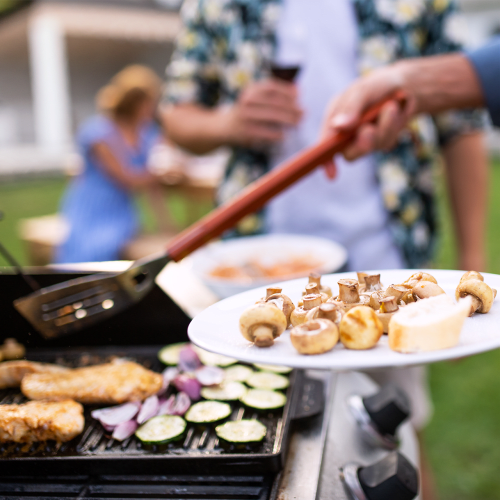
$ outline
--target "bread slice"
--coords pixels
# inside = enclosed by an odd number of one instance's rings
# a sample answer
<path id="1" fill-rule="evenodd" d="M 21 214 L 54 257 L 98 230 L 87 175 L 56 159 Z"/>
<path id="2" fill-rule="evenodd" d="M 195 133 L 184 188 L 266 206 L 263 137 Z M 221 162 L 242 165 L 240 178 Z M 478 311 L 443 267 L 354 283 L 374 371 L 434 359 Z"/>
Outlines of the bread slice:
<path id="1" fill-rule="evenodd" d="M 442 294 L 437 296 L 415 302 L 401 308 L 392 318 L 389 324 L 389 347 L 393 350 L 403 353 L 410 353 L 430 351 L 453 347 L 458 344 L 462 326 L 470 311 L 471 301 L 469 296 L 456 303 L 447 295 Z"/>

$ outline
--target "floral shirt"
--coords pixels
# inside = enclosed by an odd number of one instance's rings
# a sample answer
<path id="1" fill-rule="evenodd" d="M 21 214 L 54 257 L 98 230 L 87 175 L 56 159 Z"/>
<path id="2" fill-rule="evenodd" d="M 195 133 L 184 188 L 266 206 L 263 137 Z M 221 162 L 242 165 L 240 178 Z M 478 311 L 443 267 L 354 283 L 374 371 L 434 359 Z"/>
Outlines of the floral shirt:
<path id="1" fill-rule="evenodd" d="M 276 43 L 275 30 L 281 7 L 281 0 L 185 0 L 182 10 L 183 24 L 171 62 L 167 69 L 166 102 L 175 103 L 193 102 L 209 107 L 233 103 L 243 88 L 252 81 L 267 77 Z M 395 242 L 401 250 L 409 267 L 422 267 L 431 260 L 436 240 L 436 216 L 434 202 L 433 166 L 436 156 L 436 144 L 444 145 L 456 136 L 483 128 L 483 112 L 465 110 L 444 113 L 434 117 L 420 116 L 414 120 L 395 148 L 390 153 L 376 153 L 377 177 L 389 217 L 390 228 Z M 359 54 L 358 59 L 360 74 L 365 74 L 377 67 L 404 58 L 443 53 L 460 50 L 462 27 L 453 0 L 352 0 L 356 12 L 359 32 Z M 226 201 L 269 169 L 269 155 L 264 152 L 241 148 L 234 148 L 218 193 L 218 203 Z M 237 227 L 238 234 L 254 234 L 263 231 L 263 211 L 243 220 Z"/>

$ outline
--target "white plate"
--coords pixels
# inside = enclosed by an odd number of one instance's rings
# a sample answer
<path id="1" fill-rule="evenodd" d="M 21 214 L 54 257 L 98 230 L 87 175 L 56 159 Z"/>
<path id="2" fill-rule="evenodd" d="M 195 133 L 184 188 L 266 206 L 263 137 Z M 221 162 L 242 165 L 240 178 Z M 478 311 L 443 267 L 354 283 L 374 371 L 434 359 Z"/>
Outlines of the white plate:
<path id="1" fill-rule="evenodd" d="M 252 363 L 262 363 L 283 365 L 299 368 L 316 369 L 355 370 L 424 364 L 468 356 L 500 347 L 500 297 L 497 297 L 489 313 L 485 314 L 478 314 L 466 319 L 460 338 L 459 345 L 453 348 L 423 353 L 407 354 L 398 353 L 389 349 L 387 336 L 383 336 L 375 348 L 363 351 L 347 350 L 339 343 L 332 351 L 319 355 L 301 355 L 292 347 L 288 331 L 281 335 L 270 348 L 258 348 L 244 339 L 239 330 L 239 317 L 244 310 L 265 294 L 265 286 L 223 300 L 211 306 L 195 317 L 189 326 L 188 333 L 192 342 L 205 349 Z M 452 298 L 463 271 L 448 271 L 428 270 L 437 280 L 439 284 Z M 302 278 L 277 284 L 283 288 L 283 293 L 289 296 L 296 304 L 308 279 Z M 381 272 L 381 280 L 384 285 L 402 283 L 416 270 L 394 270 Z M 355 273 L 328 274 L 322 278 L 322 283 L 331 286 L 334 294 L 338 291 L 337 281 L 342 278 L 356 278 Z M 500 276 L 484 273 L 484 280 L 492 287 L 500 291 Z"/>
<path id="2" fill-rule="evenodd" d="M 321 274 L 331 273 L 339 271 L 347 260 L 347 252 L 344 247 L 332 241 L 322 238 L 301 235 L 283 234 L 270 234 L 266 235 L 244 237 L 215 242 L 205 246 L 192 254 L 188 259 L 192 263 L 194 273 L 220 298 L 226 298 L 245 291 L 261 286 L 267 286 L 273 282 L 306 276 L 309 272 L 299 274 L 269 278 L 260 278 L 244 280 L 218 278 L 210 275 L 211 271 L 218 266 L 225 265 L 240 267 L 254 260 L 267 265 L 271 265 L 294 258 L 307 256 L 319 265 L 312 270 Z"/>

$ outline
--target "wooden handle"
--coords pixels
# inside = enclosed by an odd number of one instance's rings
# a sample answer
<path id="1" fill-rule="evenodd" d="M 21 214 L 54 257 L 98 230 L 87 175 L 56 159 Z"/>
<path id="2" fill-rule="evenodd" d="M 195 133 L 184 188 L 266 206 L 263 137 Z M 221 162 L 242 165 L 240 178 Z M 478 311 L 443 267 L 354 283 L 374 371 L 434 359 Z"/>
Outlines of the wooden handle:
<path id="1" fill-rule="evenodd" d="M 178 261 L 225 231 L 233 227 L 245 216 L 255 212 L 276 195 L 316 168 L 332 158 L 332 156 L 342 151 L 355 135 L 356 129 L 351 131 L 338 133 L 324 141 L 304 150 L 249 185 L 233 198 L 211 212 L 175 237 L 170 243 L 167 250 L 168 254 L 174 261 Z M 391 101 L 397 101 L 402 105 L 405 100 L 404 92 L 397 92 L 369 109 L 363 116 L 358 126 L 372 122 L 377 118 L 384 105 Z"/>

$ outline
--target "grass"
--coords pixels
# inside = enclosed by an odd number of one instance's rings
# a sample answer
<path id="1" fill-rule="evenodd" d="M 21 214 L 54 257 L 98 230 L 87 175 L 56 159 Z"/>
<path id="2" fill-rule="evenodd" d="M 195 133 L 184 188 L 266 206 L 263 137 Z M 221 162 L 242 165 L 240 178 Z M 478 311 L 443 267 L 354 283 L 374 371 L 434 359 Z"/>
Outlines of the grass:
<path id="1" fill-rule="evenodd" d="M 497 468 L 500 463 L 500 387 L 499 381 L 500 349 L 456 362 L 438 363 L 430 366 L 430 380 L 435 409 L 434 416 L 424 435 L 430 460 L 435 473 L 440 500 L 500 500 L 500 475 Z M 36 181 L 11 183 L 0 185 L 0 210 L 5 211 L 5 219 L 0 224 L 0 241 L 9 248 L 22 263 L 28 263 L 22 243 L 18 240 L 16 229 L 18 219 L 54 213 L 65 184 L 63 179 L 47 179 Z M 500 273 L 500 197 L 494 195 L 500 191 L 500 160 L 492 163 L 488 238 L 489 272 Z M 455 268 L 456 251 L 445 190 L 440 188 L 439 194 L 442 237 L 435 263 L 437 268 Z M 176 220 L 181 224 L 186 222 L 185 207 L 181 199 L 175 198 L 169 201 L 169 206 Z M 154 230 L 152 217 L 142 200 L 140 205 L 146 230 Z M 0 257 L 0 265 L 4 264 Z"/>

